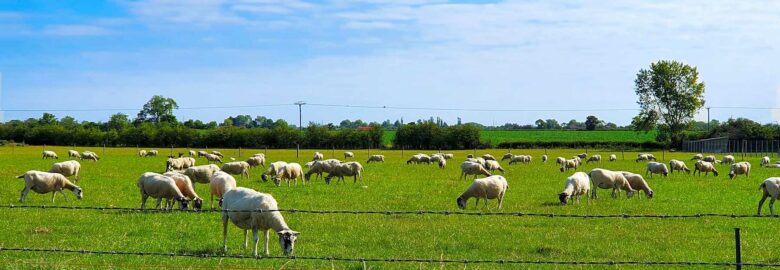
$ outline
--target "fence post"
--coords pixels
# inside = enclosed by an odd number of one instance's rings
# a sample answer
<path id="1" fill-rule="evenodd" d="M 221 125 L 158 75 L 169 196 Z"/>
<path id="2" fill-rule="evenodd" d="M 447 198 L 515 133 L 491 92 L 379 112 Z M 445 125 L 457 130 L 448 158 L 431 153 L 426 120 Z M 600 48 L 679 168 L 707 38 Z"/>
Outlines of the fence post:
<path id="1" fill-rule="evenodd" d="M 547 149 L 548 148 L 544 147 L 544 155 L 547 155 Z"/>
<path id="2" fill-rule="evenodd" d="M 588 146 L 586 145 L 584 146 L 585 152 L 586 156 L 588 153 Z"/>
<path id="3" fill-rule="evenodd" d="M 297 142 L 296 144 L 296 158 L 299 158 L 299 152 L 300 146 Z"/>
<path id="4" fill-rule="evenodd" d="M 103 145 L 102 154 L 105 158 L 105 152 L 106 144 L 104 143 Z"/>
<path id="5" fill-rule="evenodd" d="M 741 270 L 742 268 L 741 247 L 741 237 L 740 228 L 735 228 L 735 240 L 736 264 L 736 268 L 737 270 Z"/>

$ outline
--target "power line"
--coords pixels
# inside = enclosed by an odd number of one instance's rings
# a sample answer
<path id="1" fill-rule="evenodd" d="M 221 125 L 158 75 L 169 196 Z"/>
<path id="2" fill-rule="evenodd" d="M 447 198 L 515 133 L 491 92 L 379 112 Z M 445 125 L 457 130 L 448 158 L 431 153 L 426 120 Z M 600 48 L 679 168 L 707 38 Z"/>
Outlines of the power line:
<path id="1" fill-rule="evenodd" d="M 353 108 L 372 109 L 410 110 L 442 111 L 463 111 L 486 112 L 578 112 L 601 111 L 637 111 L 640 109 L 620 108 L 603 108 L 581 109 L 566 109 L 562 108 L 556 109 L 489 109 L 467 108 L 454 108 L 432 107 L 411 107 L 389 106 L 365 105 L 332 104 L 316 103 L 309 103 L 310 106 L 331 107 Z"/>
<path id="2" fill-rule="evenodd" d="M 139 111 L 139 108 L 90 108 L 86 109 L 0 109 L 0 111 L 7 112 L 86 112 L 109 111 Z M 222 109 L 245 108 L 274 107 L 285 106 L 292 106 L 295 104 L 261 104 L 257 105 L 246 105 L 224 106 L 209 106 L 187 107 L 180 107 L 174 110 L 191 110 L 214 109 Z"/>

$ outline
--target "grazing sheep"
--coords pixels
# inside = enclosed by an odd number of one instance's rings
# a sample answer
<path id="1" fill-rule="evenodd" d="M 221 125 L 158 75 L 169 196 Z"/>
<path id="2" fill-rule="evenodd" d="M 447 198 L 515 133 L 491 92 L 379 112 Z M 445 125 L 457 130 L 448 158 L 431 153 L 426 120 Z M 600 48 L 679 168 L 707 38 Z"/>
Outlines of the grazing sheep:
<path id="1" fill-rule="evenodd" d="M 566 205 L 571 198 L 576 198 L 576 202 L 579 203 L 581 195 L 585 195 L 587 199 L 590 188 L 590 180 L 588 175 L 583 172 L 575 172 L 572 176 L 568 177 L 565 182 L 565 189 L 559 195 L 559 199 L 562 205 Z"/>
<path id="2" fill-rule="evenodd" d="M 572 159 L 573 160 L 576 162 L 577 166 L 581 166 L 582 165 L 581 162 L 581 158 L 578 156 L 573 156 Z"/>
<path id="3" fill-rule="evenodd" d="M 354 153 L 352 152 L 344 152 L 344 156 L 345 160 L 349 158 L 353 158 L 354 157 Z"/>
<path id="4" fill-rule="evenodd" d="M 583 159 L 587 158 L 588 154 L 587 156 L 587 153 L 583 153 L 576 155 L 578 158 Z"/>
<path id="5" fill-rule="evenodd" d="M 499 175 L 489 176 L 485 178 L 475 179 L 468 189 L 459 196 L 456 201 L 459 208 L 465 210 L 468 199 L 472 198 L 476 198 L 475 208 L 478 207 L 479 199 L 484 199 L 483 207 L 487 207 L 488 199 L 498 199 L 498 209 L 502 208 L 503 200 L 505 194 L 508 188 L 508 184 L 505 178 Z"/>
<path id="6" fill-rule="evenodd" d="M 718 173 L 712 163 L 703 160 L 699 160 L 694 164 L 695 170 L 694 168 L 693 174 L 696 175 L 697 170 L 699 173 L 699 177 L 701 174 L 701 172 L 705 172 L 705 177 L 709 172 L 713 172 L 713 175 L 717 177 Z"/>
<path id="7" fill-rule="evenodd" d="M 655 156 L 652 154 L 648 154 L 650 153 L 646 154 L 648 160 L 651 161 L 655 161 L 657 160 Z"/>
<path id="8" fill-rule="evenodd" d="M 625 191 L 629 194 L 629 192 L 636 192 L 630 185 L 628 181 L 622 173 L 608 170 L 602 169 L 597 168 L 590 171 L 589 175 L 593 185 L 592 194 L 591 198 L 596 199 L 597 197 L 597 192 L 598 188 L 607 189 L 613 189 L 612 196 L 614 198 L 618 198 L 619 194 L 618 189 L 621 189 Z"/>
<path id="9" fill-rule="evenodd" d="M 780 168 L 780 164 L 769 164 L 765 166 L 765 168 L 769 168 L 773 169 Z"/>
<path id="10" fill-rule="evenodd" d="M 188 152 L 188 156 L 191 157 L 195 157 L 197 155 L 195 151 L 193 150 L 189 150 Z"/>
<path id="11" fill-rule="evenodd" d="M 545 154 L 543 155 L 542 156 L 542 162 L 545 163 L 547 162 L 548 158 L 549 157 Z"/>
<path id="12" fill-rule="evenodd" d="M 166 199 L 165 209 L 171 209 L 175 201 L 178 201 L 181 210 L 186 210 L 188 203 L 187 199 L 178 188 L 174 180 L 170 177 L 155 173 L 148 172 L 141 175 L 138 180 L 137 185 L 142 197 L 141 209 L 145 209 L 145 204 L 148 197 L 156 198 L 157 202 L 155 208 L 160 208 L 162 199 Z M 172 198 L 174 202 L 170 202 Z"/>
<path id="13" fill-rule="evenodd" d="M 761 159 L 760 166 L 762 166 L 762 167 L 771 163 L 770 158 L 767 156 L 765 156 Z"/>
<path id="14" fill-rule="evenodd" d="M 234 162 L 224 163 L 221 168 L 221 171 L 223 171 L 229 174 L 236 175 L 241 175 L 242 179 L 244 177 L 249 177 L 248 172 L 249 174 L 250 165 L 249 163 L 242 161 L 237 161 L 239 162 Z"/>
<path id="15" fill-rule="evenodd" d="M 644 178 L 640 174 L 636 174 L 629 172 L 621 171 L 621 172 L 628 182 L 632 189 L 636 190 L 637 192 L 641 191 L 645 192 L 647 198 L 649 199 L 653 198 L 654 192 L 649 186 Z M 633 191 L 626 194 L 630 199 L 633 195 Z"/>
<path id="16" fill-rule="evenodd" d="M 334 159 L 326 159 L 328 160 L 315 161 L 309 169 L 309 170 L 304 176 L 305 180 L 309 181 L 312 174 L 316 174 L 318 178 L 321 178 L 323 173 L 328 173 L 328 174 L 332 173 L 339 164 L 341 164 L 341 161 Z"/>
<path id="17" fill-rule="evenodd" d="M 149 150 L 146 155 L 147 156 L 152 157 L 156 157 L 158 155 L 158 151 L 156 150 Z"/>
<path id="18" fill-rule="evenodd" d="M 496 170 L 501 171 L 499 172 L 504 173 L 504 169 L 503 169 L 498 161 L 494 160 L 486 160 L 486 164 L 485 169 L 492 173 Z"/>
<path id="19" fill-rule="evenodd" d="M 221 158 L 224 158 L 224 156 L 221 152 L 214 150 L 215 151 L 211 151 L 211 154 L 218 156 Z"/>
<path id="20" fill-rule="evenodd" d="M 657 162 L 648 162 L 647 167 L 646 174 L 650 173 L 650 177 L 652 177 L 654 173 L 655 174 L 661 174 L 665 177 L 668 176 L 668 169 L 665 164 Z"/>
<path id="21" fill-rule="evenodd" d="M 68 154 L 69 158 L 78 158 L 80 159 L 81 157 L 78 151 L 74 150 L 68 150 Z"/>
<path id="22" fill-rule="evenodd" d="M 279 211 L 274 211 L 279 209 L 276 200 L 269 194 L 261 193 L 247 188 L 239 187 L 230 190 L 225 193 L 223 197 L 223 210 L 222 214 L 223 230 L 223 240 L 224 252 L 227 252 L 227 230 L 228 220 L 238 227 L 244 230 L 244 247 L 247 248 L 247 234 L 248 230 L 252 230 L 254 245 L 253 256 L 257 257 L 257 246 L 259 242 L 258 230 L 265 232 L 265 242 L 264 255 L 268 257 L 269 253 L 268 245 L 269 235 L 268 230 L 273 229 L 278 235 L 281 248 L 285 256 L 289 256 L 293 254 L 294 250 L 294 244 L 299 233 L 290 229 Z"/>
<path id="23" fill-rule="evenodd" d="M 450 153 L 445 153 L 447 154 L 443 154 L 443 156 L 445 159 L 446 160 L 452 159 L 454 158 L 454 154 Z"/>
<path id="24" fill-rule="evenodd" d="M 385 159 L 384 155 L 371 155 L 367 161 L 366 163 L 377 162 L 384 162 L 385 160 Z"/>
<path id="25" fill-rule="evenodd" d="M 265 157 L 263 156 L 252 156 L 254 157 L 250 157 L 246 162 L 247 163 L 250 165 L 250 168 L 261 166 L 265 167 Z"/>
<path id="26" fill-rule="evenodd" d="M 58 173 L 66 177 L 70 176 L 74 176 L 74 182 L 78 183 L 78 174 L 80 170 L 80 163 L 74 160 L 65 161 L 53 164 L 49 172 L 52 173 Z"/>
<path id="27" fill-rule="evenodd" d="M 524 163 L 524 164 L 532 162 L 531 161 L 531 156 L 523 155 L 518 155 L 512 157 L 509 162 L 510 165 L 517 163 Z"/>
<path id="28" fill-rule="evenodd" d="M 697 154 L 693 156 L 691 160 L 699 160 L 703 159 L 703 155 L 701 154 Z"/>
<path id="29" fill-rule="evenodd" d="M 611 154 L 609 157 L 609 161 L 612 162 L 613 162 L 617 160 L 617 158 L 615 154 Z"/>
<path id="30" fill-rule="evenodd" d="M 84 151 L 83 153 L 82 151 L 81 158 L 83 160 L 91 160 L 94 162 L 98 161 L 100 159 L 98 155 L 96 153 L 89 151 Z"/>
<path id="31" fill-rule="evenodd" d="M 736 177 L 736 175 L 739 175 L 744 174 L 746 177 L 749 176 L 751 165 L 749 162 L 737 162 L 739 163 L 735 163 L 730 166 L 729 178 L 732 179 Z"/>
<path id="32" fill-rule="evenodd" d="M 566 161 L 567 160 L 563 157 L 557 157 L 556 161 L 557 162 L 555 163 L 560 165 L 565 163 Z"/>
<path id="33" fill-rule="evenodd" d="M 502 157 L 501 161 L 508 160 L 509 160 L 513 157 L 516 156 L 511 153 L 505 153 Z"/>
<path id="34" fill-rule="evenodd" d="M 308 169 L 310 169 L 316 161 L 310 161 L 306 163 L 303 166 Z"/>
<path id="35" fill-rule="evenodd" d="M 215 173 L 220 171 L 220 169 L 217 165 L 211 164 L 206 164 L 208 165 L 203 165 L 190 167 L 184 170 L 183 174 L 187 175 L 194 183 L 209 183 L 212 177 Z"/>
<path id="36" fill-rule="evenodd" d="M 560 170 L 562 172 L 569 171 L 567 170 L 572 169 L 576 170 L 579 165 L 579 164 L 578 160 L 574 159 L 570 159 L 572 160 L 567 160 L 562 163 Z"/>
<path id="37" fill-rule="evenodd" d="M 139 150 L 138 152 L 138 156 L 141 157 L 146 157 L 147 155 L 147 151 L 142 149 L 143 150 Z"/>
<path id="38" fill-rule="evenodd" d="M 53 151 L 46 150 L 42 152 L 42 157 L 43 159 L 52 158 L 58 159 L 58 155 Z"/>
<path id="39" fill-rule="evenodd" d="M 440 159 L 439 161 L 438 159 L 438 164 L 439 168 L 443 169 L 447 168 L 446 167 L 447 162 L 446 159 Z"/>
<path id="40" fill-rule="evenodd" d="M 213 154 L 208 154 L 208 152 L 205 156 L 205 157 L 209 163 L 215 162 L 222 163 L 222 160 L 220 156 Z"/>
<path id="41" fill-rule="evenodd" d="M 726 164 L 730 164 L 728 165 L 735 163 L 735 159 L 734 156 L 730 155 L 727 155 L 723 157 L 721 163 Z"/>
<path id="42" fill-rule="evenodd" d="M 423 154 L 415 154 L 417 155 L 413 155 L 406 163 L 409 164 L 413 164 L 411 163 L 418 164 L 423 163 L 430 164 L 431 162 L 431 157 L 427 155 Z"/>
<path id="43" fill-rule="evenodd" d="M 767 198 L 767 197 L 771 197 L 770 204 L 769 202 L 770 214 L 771 216 L 775 216 L 774 214 L 773 207 L 774 203 L 780 194 L 780 177 L 769 177 L 760 185 L 759 189 L 763 191 L 762 199 L 759 201 L 757 215 L 761 217 L 761 212 L 763 204 Z"/>
<path id="44" fill-rule="evenodd" d="M 195 158 L 185 157 L 181 157 L 183 158 L 168 158 L 166 161 L 166 169 L 167 171 L 178 170 L 186 169 L 195 165 Z"/>
<path id="45" fill-rule="evenodd" d="M 647 161 L 649 160 L 649 156 L 648 158 L 647 154 L 638 154 L 637 159 L 636 158 L 635 162 L 643 161 Z"/>
<path id="46" fill-rule="evenodd" d="M 264 182 L 268 181 L 268 176 L 274 177 L 280 174 L 281 172 L 281 168 L 288 164 L 287 163 L 283 161 L 278 161 L 271 163 L 267 169 L 262 173 L 261 178 Z"/>
<path id="47" fill-rule="evenodd" d="M 439 162 L 445 160 L 443 156 L 444 155 L 438 154 L 434 154 L 432 155 L 431 156 L 431 162 L 434 163 L 441 163 Z"/>
<path id="48" fill-rule="evenodd" d="M 689 169 L 683 161 L 675 160 L 677 159 L 672 159 L 669 164 L 670 164 L 671 171 L 672 173 L 675 171 L 681 172 L 683 171 L 689 174 L 690 174 L 691 171 Z"/>
<path id="49" fill-rule="evenodd" d="M 478 163 L 484 167 L 485 165 L 486 167 L 486 160 L 480 157 L 481 158 L 467 158 L 465 161 L 471 162 Z"/>
<path id="50" fill-rule="evenodd" d="M 206 151 L 201 150 L 197 152 L 197 156 L 200 157 L 204 157 L 209 153 Z"/>
<path id="51" fill-rule="evenodd" d="M 312 160 L 315 161 L 319 160 L 323 160 L 324 159 L 324 155 L 323 154 L 319 152 L 315 152 Z"/>
<path id="52" fill-rule="evenodd" d="M 601 155 L 594 155 L 587 159 L 586 163 L 595 162 L 600 163 L 601 161 Z"/>
<path id="53" fill-rule="evenodd" d="M 234 177 L 224 172 L 218 171 L 211 176 L 209 186 L 211 196 L 210 199 L 210 205 L 211 209 L 214 209 L 213 202 L 215 195 L 219 202 L 219 206 L 222 207 L 222 199 L 224 194 L 229 190 L 233 189 L 237 187 L 236 181 Z"/>
<path id="54" fill-rule="evenodd" d="M 474 155 L 473 154 L 469 154 L 465 157 L 468 158 L 474 158 Z"/>
<path id="55" fill-rule="evenodd" d="M 710 156 L 706 156 L 701 159 L 702 160 L 708 162 L 713 163 L 717 160 L 715 156 L 709 155 Z"/>
<path id="56" fill-rule="evenodd" d="M 485 169 L 484 166 L 476 162 L 464 161 L 461 165 L 461 175 L 458 179 L 462 178 L 467 181 L 467 175 L 474 175 L 476 180 L 477 175 L 483 175 L 489 177 L 493 175 Z"/>
<path id="57" fill-rule="evenodd" d="M 484 154 L 482 157 L 483 159 L 488 160 L 495 160 L 497 159 L 493 156 L 489 154 Z"/>
<path id="58" fill-rule="evenodd" d="M 189 177 L 181 173 L 177 172 L 167 172 L 162 175 L 169 177 L 174 180 L 177 187 L 181 192 L 188 200 L 193 202 L 193 209 L 199 210 L 203 208 L 202 207 L 203 200 L 198 196 L 193 187 L 193 184 Z"/>
<path id="59" fill-rule="evenodd" d="M 56 193 L 60 192 L 67 202 L 68 201 L 67 197 L 63 191 L 65 189 L 71 190 L 78 199 L 82 199 L 83 195 L 82 189 L 69 181 L 66 177 L 58 173 L 52 173 L 32 170 L 26 172 L 26 173 L 17 177 L 25 179 L 25 188 L 22 190 L 19 202 L 24 203 L 30 190 L 40 194 L 44 194 L 52 192 L 52 203 L 54 203 Z"/>
<path id="60" fill-rule="evenodd" d="M 290 181 L 295 181 L 295 185 L 297 186 L 298 177 L 300 178 L 303 185 L 306 185 L 303 176 L 303 171 L 301 165 L 297 163 L 289 163 L 282 167 L 281 167 L 277 175 L 273 179 L 274 183 L 277 187 L 280 186 L 281 181 L 286 181 L 289 188 L 290 184 Z"/>
<path id="61" fill-rule="evenodd" d="M 350 177 L 350 176 L 354 178 L 354 183 L 358 182 L 358 178 L 362 183 L 362 176 L 363 168 L 361 164 L 357 162 L 345 162 L 338 165 L 334 167 L 332 171 L 329 175 L 325 177 L 326 184 L 329 184 L 333 177 L 338 177 L 340 181 L 344 182 L 344 177 Z"/>

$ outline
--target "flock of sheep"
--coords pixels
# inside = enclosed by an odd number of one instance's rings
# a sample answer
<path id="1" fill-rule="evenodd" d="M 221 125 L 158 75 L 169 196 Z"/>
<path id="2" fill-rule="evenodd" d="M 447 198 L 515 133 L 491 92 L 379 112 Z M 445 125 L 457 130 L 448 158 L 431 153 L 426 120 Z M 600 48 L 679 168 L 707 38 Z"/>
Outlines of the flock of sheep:
<path id="1" fill-rule="evenodd" d="M 268 232 L 271 228 L 279 235 L 281 247 L 285 255 L 291 255 L 298 232 L 291 230 L 278 210 L 277 203 L 272 195 L 237 186 L 235 175 L 248 179 L 251 168 L 265 167 L 260 178 L 266 183 L 270 177 L 276 186 L 280 186 L 282 181 L 296 185 L 300 179 L 303 186 L 314 175 L 316 179 L 323 178 L 328 185 L 334 177 L 343 182 L 345 177 L 353 177 L 355 183 L 362 181 L 363 167 L 358 161 L 341 161 L 337 159 L 325 159 L 323 153 L 315 152 L 312 161 L 302 165 L 293 162 L 277 161 L 266 165 L 265 154 L 255 154 L 245 161 L 222 162 L 224 155 L 217 151 L 190 151 L 186 154 L 180 152 L 178 157 L 170 156 L 166 159 L 165 173 L 145 172 L 138 179 L 137 184 L 141 197 L 141 209 L 145 208 L 148 197 L 156 199 L 156 208 L 161 208 L 163 199 L 165 209 L 172 209 L 177 202 L 180 209 L 187 209 L 191 203 L 193 209 L 202 209 L 203 201 L 194 190 L 195 183 L 209 184 L 210 208 L 214 209 L 214 198 L 218 199 L 222 212 L 224 248 L 227 249 L 227 220 L 244 230 L 246 249 L 248 229 L 253 231 L 254 247 L 253 254 L 257 257 L 258 231 L 265 231 L 265 254 L 268 255 Z M 457 206 L 465 210 L 468 199 L 475 198 L 477 208 L 481 199 L 487 207 L 488 200 L 498 199 L 498 208 L 502 208 L 504 196 L 508 188 L 507 179 L 500 175 L 493 175 L 496 171 L 504 173 L 500 162 L 509 160 L 508 164 L 527 164 L 532 162 L 533 156 L 507 153 L 499 161 L 489 153 L 477 158 L 469 154 L 460 165 L 460 179 L 467 179 L 471 175 L 475 176 L 473 182 L 456 200 Z M 654 193 L 642 175 L 626 171 L 613 171 L 596 168 L 587 173 L 576 172 L 565 180 L 564 189 L 557 197 L 564 206 L 571 201 L 579 202 L 582 195 L 593 199 L 597 198 L 597 189 L 612 189 L 612 197 L 617 198 L 622 189 L 630 199 L 636 192 L 644 192 L 647 198 L 653 198 Z M 48 172 L 31 170 L 17 178 L 25 178 L 25 187 L 21 193 L 20 202 L 24 202 L 30 190 L 41 194 L 52 193 L 52 203 L 58 191 L 67 200 L 64 190 L 71 190 L 79 200 L 83 198 L 83 190 L 77 185 L 81 164 L 75 160 L 54 163 Z M 691 159 L 695 161 L 693 173 L 718 175 L 716 164 L 728 165 L 730 179 L 740 175 L 750 176 L 750 162 L 736 162 L 734 156 L 726 155 L 719 161 L 715 157 L 698 154 Z M 651 177 L 656 174 L 667 176 L 671 172 L 692 173 L 684 161 L 670 160 L 668 168 L 651 154 L 638 154 L 636 162 L 647 161 L 645 174 Z M 759 216 L 764 201 L 770 197 L 770 212 L 774 216 L 773 205 L 780 192 L 780 178 L 769 178 L 760 185 L 763 195 L 758 208 Z M 587 163 L 603 161 L 601 155 L 578 154 L 569 159 L 558 157 L 556 163 L 562 172 L 579 168 L 583 160 Z M 445 168 L 448 160 L 454 159 L 454 154 L 440 153 L 429 155 L 419 153 L 407 160 L 406 164 L 436 164 L 441 168 Z M 68 150 L 69 158 L 96 161 L 100 159 L 94 152 Z M 138 157 L 154 157 L 159 154 L 156 150 L 138 150 Z M 365 163 L 385 162 L 384 155 L 371 155 Z M 780 164 L 770 164 L 769 156 L 761 159 L 761 166 L 780 169 Z M 43 158 L 59 158 L 54 151 L 43 151 Z M 205 158 L 208 164 L 196 165 L 197 157 Z M 354 152 L 344 152 L 344 159 L 354 158 Z M 617 161 L 615 154 L 608 156 L 608 161 Z M 542 155 L 541 162 L 547 162 L 547 155 Z M 74 176 L 74 183 L 67 179 Z M 304 174 L 303 167 L 309 169 Z"/>

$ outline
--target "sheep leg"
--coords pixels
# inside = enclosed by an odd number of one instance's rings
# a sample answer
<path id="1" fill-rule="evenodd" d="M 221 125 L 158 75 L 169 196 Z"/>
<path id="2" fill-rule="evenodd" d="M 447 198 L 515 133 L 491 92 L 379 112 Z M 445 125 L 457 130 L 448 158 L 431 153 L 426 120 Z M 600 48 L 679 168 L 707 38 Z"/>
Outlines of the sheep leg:
<path id="1" fill-rule="evenodd" d="M 148 198 L 148 195 L 144 193 L 142 193 L 142 200 L 141 209 L 144 209 L 145 208 L 145 204 Z"/>
<path id="2" fill-rule="evenodd" d="M 503 200 L 505 193 L 506 192 L 502 192 L 499 196 L 498 201 L 499 205 L 498 208 L 500 209 L 502 208 Z"/>
<path id="3" fill-rule="evenodd" d="M 257 253 L 257 249 L 259 240 L 258 233 L 258 229 L 256 228 L 252 228 L 253 238 L 254 243 L 253 254 L 254 257 L 258 257 Z"/>
<path id="4" fill-rule="evenodd" d="M 55 194 L 56 196 L 57 191 L 53 191 L 55 192 L 52 192 L 51 202 L 54 203 L 55 199 Z"/>
<path id="5" fill-rule="evenodd" d="M 248 230 L 244 230 L 244 249 L 247 249 L 248 247 Z"/>
<path id="6" fill-rule="evenodd" d="M 29 192 L 31 187 L 29 186 L 25 186 L 25 187 L 21 192 L 20 199 L 20 203 L 24 203 L 26 199 L 27 195 Z"/>
<path id="7" fill-rule="evenodd" d="M 770 200 L 769 206 L 770 210 L 770 214 L 773 218 L 775 216 L 774 213 L 773 209 L 773 205 L 777 197 L 775 196 L 773 196 Z"/>
<path id="8" fill-rule="evenodd" d="M 762 206 L 765 201 L 769 196 L 765 191 L 760 201 L 759 202 L 758 206 L 757 215 L 760 216 L 761 214 Z"/>
<path id="9" fill-rule="evenodd" d="M 223 242 L 224 252 L 227 253 L 227 233 L 228 221 L 228 217 L 226 213 L 224 211 L 222 215 L 223 227 Z"/>
<path id="10" fill-rule="evenodd" d="M 66 202 L 69 202 L 68 197 L 67 197 L 65 192 L 62 190 L 58 191 L 62 194 Z M 52 202 L 54 202 L 53 200 Z"/>
<path id="11" fill-rule="evenodd" d="M 157 198 L 156 203 L 155 209 L 159 209 L 161 206 L 162 198 Z"/>
<path id="12" fill-rule="evenodd" d="M 612 197 L 614 198 L 618 198 L 618 194 L 619 194 L 618 190 L 615 188 L 613 188 Z"/>
<path id="13" fill-rule="evenodd" d="M 479 197 L 476 197 L 475 208 L 476 210 L 478 207 L 479 201 Z"/>
<path id="14" fill-rule="evenodd" d="M 269 247 L 268 249 L 269 241 L 269 230 L 265 230 L 265 241 L 264 254 L 265 256 L 269 256 Z"/>
<path id="15" fill-rule="evenodd" d="M 214 208 L 213 205 L 213 197 L 214 197 L 212 193 L 210 196 L 210 207 L 213 211 Z"/>

